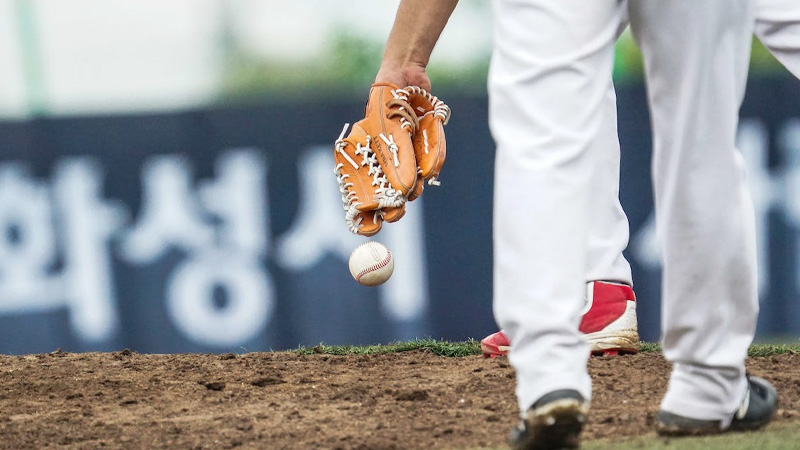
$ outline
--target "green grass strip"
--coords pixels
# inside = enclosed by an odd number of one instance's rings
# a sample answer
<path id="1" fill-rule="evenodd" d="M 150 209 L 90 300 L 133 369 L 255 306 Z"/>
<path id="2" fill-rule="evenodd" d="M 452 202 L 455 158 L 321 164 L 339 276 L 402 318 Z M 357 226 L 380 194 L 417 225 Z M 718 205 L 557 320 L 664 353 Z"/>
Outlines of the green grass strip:
<path id="1" fill-rule="evenodd" d="M 301 347 L 293 351 L 302 354 L 354 355 L 381 354 L 420 350 L 427 350 L 437 355 L 451 357 L 461 357 L 481 354 L 479 341 L 472 339 L 465 342 L 451 342 L 433 339 L 418 339 L 406 342 L 397 342 L 384 345 L 356 346 L 344 346 L 320 344 L 313 347 Z M 750 347 L 748 354 L 752 357 L 762 357 L 789 353 L 800 354 L 800 344 L 755 344 Z M 657 343 L 641 342 L 639 348 L 640 353 L 661 352 L 661 345 Z"/>
<path id="2" fill-rule="evenodd" d="M 748 355 L 752 357 L 760 357 L 778 355 L 791 353 L 792 354 L 800 354 L 800 344 L 753 344 L 748 351 Z"/>
<path id="3" fill-rule="evenodd" d="M 660 352 L 661 350 L 661 344 L 659 343 L 645 342 L 640 342 L 639 347 L 639 351 L 644 353 L 653 352 Z"/>
<path id="4" fill-rule="evenodd" d="M 472 339 L 465 342 L 451 342 L 432 339 L 418 339 L 412 341 L 391 343 L 387 345 L 355 346 L 334 346 L 322 344 L 312 347 L 301 347 L 294 351 L 303 354 L 358 355 L 391 353 L 420 350 L 428 350 L 437 355 L 451 357 L 460 357 L 481 354 L 480 343 Z"/>
<path id="5" fill-rule="evenodd" d="M 669 438 L 659 437 L 653 431 L 641 436 L 622 439 L 604 439 L 590 440 L 582 439 L 580 448 L 584 450 L 735 450 L 782 450 L 797 449 L 800 441 L 800 429 L 794 424 L 772 424 L 763 430 L 752 432 L 736 432 L 726 433 L 714 436 Z M 471 450 L 508 450 L 508 447 L 485 447 Z"/>
<path id="6" fill-rule="evenodd" d="M 604 450 L 608 449 L 621 450 L 663 450 L 667 449 L 694 450 L 720 449 L 731 450 L 764 449 L 796 449 L 800 440 L 800 429 L 794 424 L 772 424 L 763 431 L 727 433 L 715 436 L 697 437 L 667 438 L 658 437 L 654 434 L 623 440 L 605 439 L 582 442 L 581 448 L 585 450 Z"/>

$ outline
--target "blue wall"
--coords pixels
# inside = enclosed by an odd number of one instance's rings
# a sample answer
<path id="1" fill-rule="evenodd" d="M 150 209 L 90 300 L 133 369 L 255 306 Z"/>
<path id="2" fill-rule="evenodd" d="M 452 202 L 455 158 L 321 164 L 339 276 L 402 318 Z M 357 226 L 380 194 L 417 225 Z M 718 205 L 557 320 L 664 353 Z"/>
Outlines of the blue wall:
<path id="1" fill-rule="evenodd" d="M 0 353 L 131 349 L 142 352 L 208 352 L 269 350 L 316 344 L 370 344 L 425 336 L 455 340 L 481 337 L 496 330 L 491 313 L 491 204 L 494 148 L 486 123 L 486 99 L 444 96 L 455 113 L 448 127 L 448 159 L 441 177 L 442 187 L 429 187 L 400 223 L 388 225 L 376 238 L 391 248 L 397 263 L 392 280 L 377 288 L 362 288 L 350 278 L 346 262 L 351 250 L 366 239 L 347 233 L 332 168 L 331 145 L 345 121 L 355 121 L 363 111 L 363 101 L 284 104 L 202 110 L 170 114 L 52 119 L 0 123 Z M 800 115 L 800 85 L 794 79 L 752 80 L 742 115 L 740 146 L 747 159 L 759 220 L 759 241 L 762 266 L 760 338 L 800 336 L 800 252 L 797 248 L 800 227 Z M 654 244 L 649 161 L 649 121 L 641 85 L 619 89 L 619 129 L 623 148 L 621 198 L 631 222 L 631 244 L 626 254 L 633 264 L 642 339 L 658 340 L 659 266 Z"/>

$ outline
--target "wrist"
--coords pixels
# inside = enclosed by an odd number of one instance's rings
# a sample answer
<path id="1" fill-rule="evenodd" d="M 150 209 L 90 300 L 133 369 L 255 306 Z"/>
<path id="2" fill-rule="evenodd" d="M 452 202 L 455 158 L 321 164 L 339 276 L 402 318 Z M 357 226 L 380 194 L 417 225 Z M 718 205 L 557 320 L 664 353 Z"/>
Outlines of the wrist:
<path id="1" fill-rule="evenodd" d="M 399 87 L 412 86 L 417 86 L 430 91 L 430 81 L 427 75 L 425 67 L 421 64 L 411 63 L 400 65 L 387 64 L 385 63 L 381 65 L 375 79 L 375 83 L 391 83 Z"/>
<path id="2" fill-rule="evenodd" d="M 389 68 L 382 66 L 381 67 L 376 75 L 374 82 L 377 83 L 389 83 L 395 85 L 399 87 L 403 87 L 407 85 L 407 78 L 401 69 L 393 68 Z"/>

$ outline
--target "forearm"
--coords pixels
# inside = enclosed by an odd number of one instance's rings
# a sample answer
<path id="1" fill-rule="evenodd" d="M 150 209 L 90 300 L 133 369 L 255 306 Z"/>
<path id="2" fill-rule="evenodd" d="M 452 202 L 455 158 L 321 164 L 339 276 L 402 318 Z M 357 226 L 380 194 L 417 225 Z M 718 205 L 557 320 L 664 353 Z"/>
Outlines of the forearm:
<path id="1" fill-rule="evenodd" d="M 396 74 L 420 71 L 424 72 L 434 47 L 459 0 L 402 0 L 398 8 L 393 27 L 389 36 L 378 76 L 375 81 L 381 81 L 381 78 L 394 78 Z"/>
<path id="2" fill-rule="evenodd" d="M 399 6 L 393 27 L 388 40 L 383 60 L 384 62 L 398 67 L 411 64 L 426 66 L 428 62 L 432 51 L 452 12 L 459 0 L 402 0 Z"/>

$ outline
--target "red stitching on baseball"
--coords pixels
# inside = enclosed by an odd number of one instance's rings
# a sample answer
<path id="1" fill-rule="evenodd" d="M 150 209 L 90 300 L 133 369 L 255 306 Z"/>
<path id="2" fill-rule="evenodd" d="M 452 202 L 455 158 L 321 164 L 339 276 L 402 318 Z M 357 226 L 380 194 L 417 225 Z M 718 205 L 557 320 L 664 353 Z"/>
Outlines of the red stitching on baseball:
<path id="1" fill-rule="evenodd" d="M 356 281 L 360 282 L 361 277 L 362 277 L 368 273 L 381 268 L 387 265 L 391 259 L 391 252 L 387 249 L 387 254 L 385 258 L 376 264 L 373 265 L 366 268 L 357 274 Z"/>

